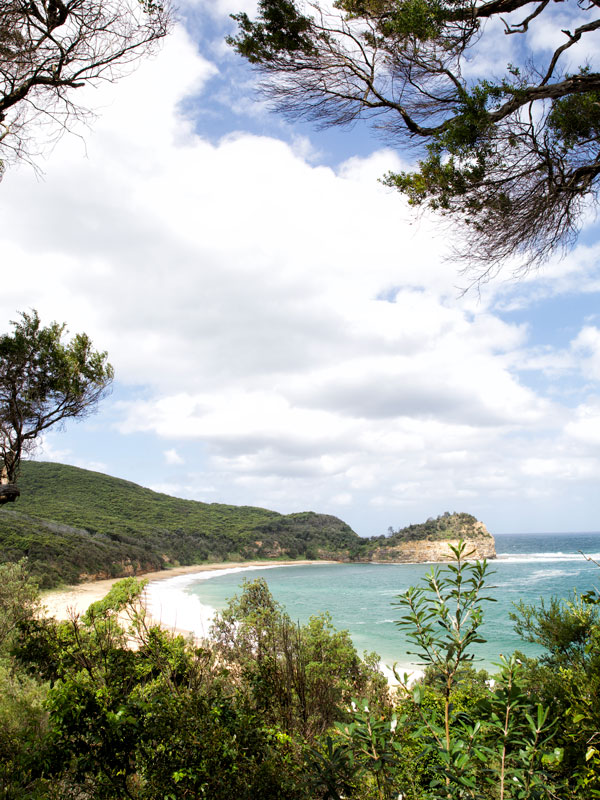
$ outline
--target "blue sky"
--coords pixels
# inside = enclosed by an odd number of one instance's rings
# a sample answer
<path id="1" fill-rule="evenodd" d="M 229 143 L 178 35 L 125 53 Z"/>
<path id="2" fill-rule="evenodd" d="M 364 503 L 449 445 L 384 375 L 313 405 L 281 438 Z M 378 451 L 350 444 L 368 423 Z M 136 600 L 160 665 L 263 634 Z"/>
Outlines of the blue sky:
<path id="1" fill-rule="evenodd" d="M 591 216 L 574 252 L 515 283 L 509 268 L 495 281 L 463 296 L 457 266 L 446 261 L 451 233 L 434 217 L 417 218 L 401 197 L 377 183 L 386 170 L 409 166 L 414 154 L 390 147 L 361 126 L 342 131 L 319 131 L 275 117 L 255 95 L 253 73 L 223 43 L 231 12 L 244 7 L 244 0 L 200 0 L 183 5 L 183 19 L 158 56 L 118 83 L 85 91 L 84 102 L 97 110 L 97 119 L 44 152 L 41 177 L 25 164 L 11 169 L 0 186 L 0 248 L 14 279 L 4 282 L 0 311 L 3 331 L 19 310 L 36 307 L 45 321 L 67 321 L 71 331 L 87 330 L 99 348 L 108 350 L 117 375 L 113 392 L 94 417 L 47 434 L 36 457 L 95 469 L 179 496 L 205 501 L 261 505 L 285 512 L 312 509 L 341 516 L 362 535 L 373 535 L 450 510 L 470 511 L 496 532 L 598 530 L 600 463 L 600 285 L 598 225 Z M 498 37 L 497 63 L 511 60 L 504 39 Z"/>

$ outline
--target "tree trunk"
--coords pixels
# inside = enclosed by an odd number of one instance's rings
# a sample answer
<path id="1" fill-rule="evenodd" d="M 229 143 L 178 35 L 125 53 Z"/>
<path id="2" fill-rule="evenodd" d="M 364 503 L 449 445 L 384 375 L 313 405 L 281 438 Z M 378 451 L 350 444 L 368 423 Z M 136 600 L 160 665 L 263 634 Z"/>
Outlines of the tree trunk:
<path id="1" fill-rule="evenodd" d="M 17 472 L 20 459 L 18 457 L 15 451 L 11 449 L 5 452 L 3 462 L 2 468 L 0 472 L 0 505 L 10 502 L 14 502 L 20 494 L 20 492 L 15 482 Z"/>

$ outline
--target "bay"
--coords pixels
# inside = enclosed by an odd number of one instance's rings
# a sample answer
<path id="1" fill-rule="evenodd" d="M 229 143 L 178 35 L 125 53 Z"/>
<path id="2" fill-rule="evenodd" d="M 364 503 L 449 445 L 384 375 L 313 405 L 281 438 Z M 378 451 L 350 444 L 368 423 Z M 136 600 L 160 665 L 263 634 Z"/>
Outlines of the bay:
<path id="1" fill-rule="evenodd" d="M 222 611 L 230 597 L 240 592 L 244 581 L 261 577 L 266 580 L 275 599 L 282 604 L 293 619 L 304 624 L 312 615 L 328 611 L 335 627 L 348 630 L 359 652 L 376 651 L 387 666 L 396 663 L 407 670 L 418 665 L 418 659 L 410 653 L 411 647 L 395 623 L 401 613 L 391 605 L 398 595 L 412 585 L 418 585 L 423 576 L 433 567 L 429 564 L 312 564 L 312 565 L 258 568 L 232 574 L 220 575 L 188 585 L 185 591 L 196 596 L 202 604 Z M 592 533 L 496 535 L 497 559 L 490 562 L 491 574 L 486 594 L 496 600 L 485 604 L 483 632 L 486 642 L 476 648 L 477 666 L 493 670 L 500 653 L 507 655 L 518 649 L 530 656 L 543 652 L 537 646 L 524 642 L 515 634 L 509 614 L 519 600 L 535 605 L 553 596 L 568 598 L 576 591 L 583 592 L 600 586 L 600 568 L 582 558 L 580 550 L 600 562 L 600 532 Z"/>

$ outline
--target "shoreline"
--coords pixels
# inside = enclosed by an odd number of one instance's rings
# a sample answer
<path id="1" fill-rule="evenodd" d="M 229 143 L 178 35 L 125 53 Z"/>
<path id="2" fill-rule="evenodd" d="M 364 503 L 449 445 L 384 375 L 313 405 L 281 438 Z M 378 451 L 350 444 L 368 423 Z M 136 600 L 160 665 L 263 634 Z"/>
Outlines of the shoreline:
<path id="1" fill-rule="evenodd" d="M 239 571 L 286 566 L 304 566 L 316 564 L 330 564 L 339 562 L 316 560 L 294 561 L 290 560 L 281 562 L 265 561 L 239 562 L 219 562 L 175 567 L 170 569 L 144 573 L 138 575 L 96 580 L 43 591 L 40 596 L 47 615 L 61 621 L 69 619 L 72 613 L 83 614 L 91 604 L 104 598 L 114 584 L 127 577 L 134 577 L 138 580 L 148 580 L 147 590 L 153 584 L 184 577 L 189 583 L 193 576 L 233 569 Z"/>
<path id="2" fill-rule="evenodd" d="M 177 635 L 190 636 L 197 640 L 207 638 L 216 610 L 210 606 L 201 603 L 197 597 L 184 591 L 186 586 L 199 580 L 207 580 L 220 574 L 230 574 L 272 568 L 346 563 L 326 560 L 230 562 L 191 565 L 132 576 L 124 576 L 148 581 L 142 596 L 151 622 L 159 625 Z M 44 613 L 60 621 L 69 619 L 74 615 L 82 615 L 91 604 L 104 598 L 114 584 L 124 578 L 120 577 L 78 584 L 43 592 L 41 597 Z M 423 676 L 423 670 L 414 664 L 395 662 L 399 674 L 409 673 L 411 683 Z M 381 659 L 380 668 L 391 688 L 397 686 L 391 664 Z"/>

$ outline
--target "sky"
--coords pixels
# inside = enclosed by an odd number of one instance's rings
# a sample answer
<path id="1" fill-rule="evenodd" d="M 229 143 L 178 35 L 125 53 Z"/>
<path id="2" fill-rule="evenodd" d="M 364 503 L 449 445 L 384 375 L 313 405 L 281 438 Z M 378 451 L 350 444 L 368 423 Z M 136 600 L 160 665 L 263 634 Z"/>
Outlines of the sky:
<path id="1" fill-rule="evenodd" d="M 409 169 L 415 154 L 392 148 L 364 128 L 322 131 L 276 117 L 255 94 L 256 76 L 223 42 L 234 29 L 228 14 L 254 5 L 243 0 L 189 0 L 159 54 L 117 83 L 81 90 L 80 101 L 96 110 L 96 120 L 61 139 L 37 160 L 42 175 L 24 164 L 9 169 L 0 186 L 0 246 L 4 277 L 0 305 L 0 329 L 6 332 L 20 311 L 37 308 L 44 322 L 66 321 L 71 332 L 86 331 L 100 350 L 107 350 L 116 374 L 112 392 L 93 416 L 46 434 L 35 457 L 101 471 L 173 495 L 203 501 L 263 506 L 285 513 L 310 509 L 339 516 L 363 536 L 375 535 L 449 511 L 466 511 L 481 519 L 492 533 L 599 530 L 600 432 L 600 228 L 591 214 L 574 251 L 515 282 L 509 268 L 479 291 L 461 292 L 467 280 L 447 258 L 451 234 L 439 218 L 416 215 L 401 197 L 377 181 L 389 170 Z M 482 57 L 508 63 L 512 37 L 500 37 Z M 553 32 L 542 32 L 536 47 L 546 48 Z"/>

